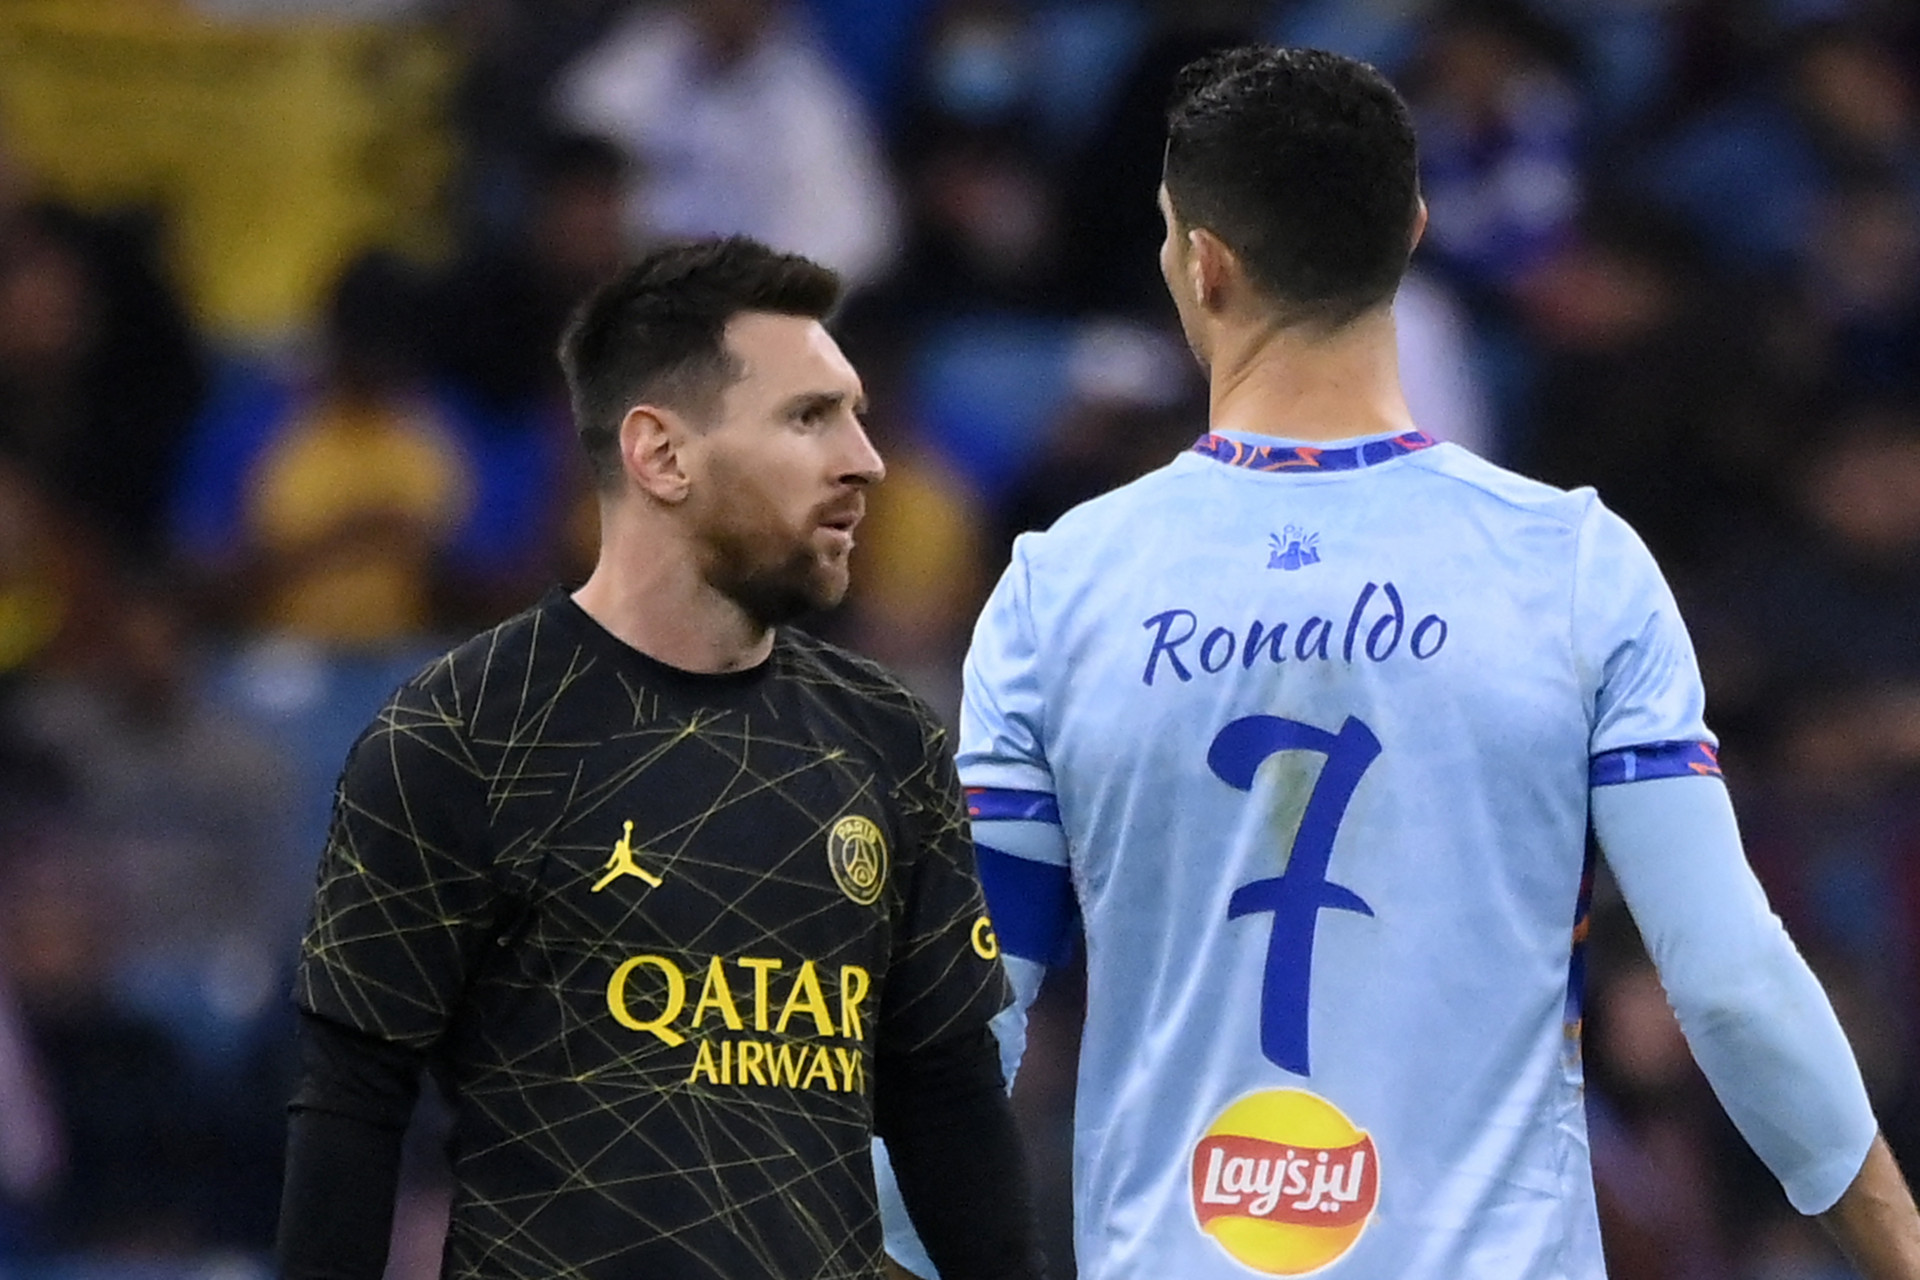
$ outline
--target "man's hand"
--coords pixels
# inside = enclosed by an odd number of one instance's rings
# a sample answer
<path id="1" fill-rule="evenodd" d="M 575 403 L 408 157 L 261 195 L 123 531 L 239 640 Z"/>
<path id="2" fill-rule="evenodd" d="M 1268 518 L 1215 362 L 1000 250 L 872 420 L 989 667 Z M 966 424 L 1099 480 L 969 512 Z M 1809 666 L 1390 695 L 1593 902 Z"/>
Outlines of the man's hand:
<path id="1" fill-rule="evenodd" d="M 1864 1280 L 1920 1280 L 1920 1213 L 1884 1138 L 1877 1134 L 1860 1171 L 1834 1206 L 1819 1217 Z"/>
<path id="2" fill-rule="evenodd" d="M 885 1261 L 885 1273 L 886 1280 L 923 1280 L 904 1268 L 889 1256 Z"/>

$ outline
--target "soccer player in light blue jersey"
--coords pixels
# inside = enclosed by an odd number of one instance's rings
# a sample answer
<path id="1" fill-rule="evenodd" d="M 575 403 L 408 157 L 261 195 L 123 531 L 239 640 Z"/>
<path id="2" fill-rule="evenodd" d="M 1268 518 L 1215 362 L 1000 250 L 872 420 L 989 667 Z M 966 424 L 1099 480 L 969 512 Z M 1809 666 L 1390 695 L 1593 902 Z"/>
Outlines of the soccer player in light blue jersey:
<path id="1" fill-rule="evenodd" d="M 1161 265 L 1191 347 L 1210 377 L 1210 433 L 1171 464 L 1022 538 L 978 625 L 967 664 L 960 761 L 999 945 L 1028 1001 L 1079 917 L 1085 931 L 1087 1002 L 1075 1130 L 1076 1254 L 1084 1280 L 1221 1280 L 1314 1273 L 1374 1280 L 1590 1280 L 1604 1275 L 1581 1092 L 1579 977 L 1592 830 L 1649 947 L 1690 1044 L 1728 1112 L 1802 1212 L 1819 1214 L 1869 1280 L 1920 1277 L 1920 1216 L 1882 1138 L 1833 1010 L 1750 874 L 1718 764 L 1691 645 L 1666 583 L 1641 541 L 1588 490 L 1565 492 L 1517 476 L 1419 432 L 1400 391 L 1390 301 L 1424 223 L 1412 128 L 1402 100 L 1370 67 L 1320 52 L 1250 47 L 1202 60 L 1183 71 L 1168 120 Z M 906 1231 L 889 1248 L 913 1272 L 929 1274 Z M 1017 1015 L 1000 1026 L 1009 1059 L 1023 1039 Z"/>

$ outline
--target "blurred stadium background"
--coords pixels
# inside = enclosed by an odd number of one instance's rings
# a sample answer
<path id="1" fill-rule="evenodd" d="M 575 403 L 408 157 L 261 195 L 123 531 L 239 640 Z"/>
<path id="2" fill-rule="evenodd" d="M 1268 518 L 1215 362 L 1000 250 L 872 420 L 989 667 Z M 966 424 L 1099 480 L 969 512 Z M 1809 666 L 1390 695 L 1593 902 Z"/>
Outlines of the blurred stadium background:
<path id="1" fill-rule="evenodd" d="M 1159 110 L 1172 69 L 1211 46 L 1257 37 L 1367 56 L 1395 76 L 1418 111 L 1432 224 L 1400 307 L 1409 393 L 1426 428 L 1546 480 L 1596 486 L 1653 544 L 1689 611 L 1755 865 L 1840 1006 L 1895 1148 L 1920 1168 L 1920 268 L 1920 9 L 1905 0 L 0 0 L 0 1278 L 131 1280 L 267 1276 L 289 1078 L 287 980 L 338 761 L 384 693 L 440 646 L 583 574 L 595 533 L 549 351 L 569 302 L 634 246 L 664 234 L 743 230 L 840 266 L 857 285 L 841 330 L 873 393 L 872 426 L 893 472 L 873 506 L 850 602 L 820 627 L 897 668 L 950 715 L 970 619 L 1015 534 L 1164 460 L 1201 430 L 1205 406 L 1156 279 Z M 1688 1057 L 1628 921 L 1602 888 L 1586 1028 L 1594 1154 L 1616 1280 L 1813 1280 L 1847 1273 L 1739 1143 Z M 1066 1172 L 1076 984 L 1065 971 L 1043 999 L 1018 1098 L 1059 1274 L 1068 1276 Z M 444 1180 L 427 1107 L 397 1231 L 394 1277 L 431 1276 Z"/>

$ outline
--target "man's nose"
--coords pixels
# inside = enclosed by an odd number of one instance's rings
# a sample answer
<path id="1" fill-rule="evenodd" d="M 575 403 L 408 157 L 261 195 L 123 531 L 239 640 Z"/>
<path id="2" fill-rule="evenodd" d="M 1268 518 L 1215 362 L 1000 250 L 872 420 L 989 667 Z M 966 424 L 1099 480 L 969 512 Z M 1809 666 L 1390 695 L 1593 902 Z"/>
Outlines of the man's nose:
<path id="1" fill-rule="evenodd" d="M 886 472 L 885 463 L 863 427 L 856 421 L 852 425 L 849 435 L 849 451 L 841 476 L 843 482 L 860 485 L 873 485 L 884 479 Z"/>

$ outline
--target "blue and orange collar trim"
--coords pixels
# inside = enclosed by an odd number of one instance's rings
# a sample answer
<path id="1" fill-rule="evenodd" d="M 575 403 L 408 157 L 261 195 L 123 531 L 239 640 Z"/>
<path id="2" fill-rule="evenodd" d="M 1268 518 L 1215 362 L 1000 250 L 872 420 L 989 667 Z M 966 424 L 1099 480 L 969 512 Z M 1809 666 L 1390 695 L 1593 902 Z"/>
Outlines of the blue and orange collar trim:
<path id="1" fill-rule="evenodd" d="M 1333 472 L 1361 469 L 1433 447 L 1441 442 L 1423 431 L 1414 431 L 1388 438 L 1369 441 L 1350 447 L 1327 449 L 1306 445 L 1255 445 L 1223 435 L 1209 433 L 1201 436 L 1192 447 L 1192 451 L 1228 465 L 1266 472 L 1299 471 Z"/>

